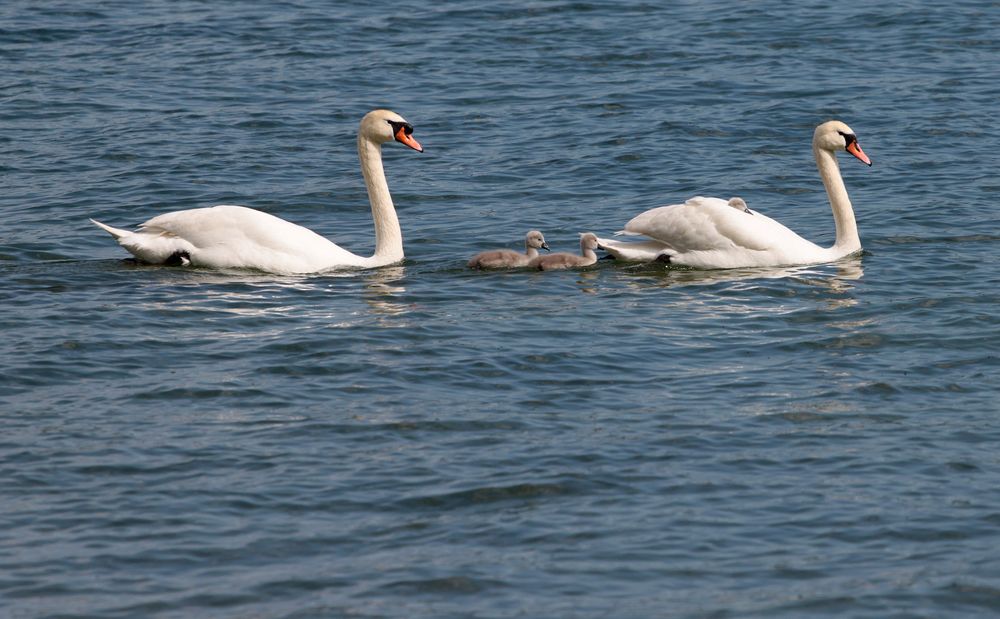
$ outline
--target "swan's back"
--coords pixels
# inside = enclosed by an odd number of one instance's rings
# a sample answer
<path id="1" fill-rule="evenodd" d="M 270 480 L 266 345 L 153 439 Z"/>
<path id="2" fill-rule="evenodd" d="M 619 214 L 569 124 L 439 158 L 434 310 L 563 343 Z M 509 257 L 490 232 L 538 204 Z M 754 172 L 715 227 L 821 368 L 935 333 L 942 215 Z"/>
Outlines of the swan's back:
<path id="1" fill-rule="evenodd" d="M 640 214 L 625 225 L 625 233 L 643 235 L 660 241 L 677 253 L 735 250 L 765 251 L 781 248 L 817 247 L 780 223 L 758 212 L 744 212 L 724 200 L 699 196 L 689 199 L 685 203 L 655 208 Z"/>

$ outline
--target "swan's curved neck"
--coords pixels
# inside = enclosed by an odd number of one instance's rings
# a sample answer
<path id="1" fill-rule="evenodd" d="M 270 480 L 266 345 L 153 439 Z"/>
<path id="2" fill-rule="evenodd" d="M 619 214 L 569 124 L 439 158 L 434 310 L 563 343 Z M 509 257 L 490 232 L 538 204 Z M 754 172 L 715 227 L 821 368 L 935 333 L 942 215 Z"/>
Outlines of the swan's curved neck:
<path id="1" fill-rule="evenodd" d="M 402 234 L 398 218 L 391 198 L 382 163 L 380 145 L 363 135 L 358 135 L 358 151 L 362 171 L 370 201 L 375 230 L 376 242 L 375 253 L 371 260 L 378 265 L 390 264 L 404 259 Z"/>
<path id="2" fill-rule="evenodd" d="M 823 183 L 826 189 L 833 213 L 836 229 L 836 241 L 834 247 L 838 252 L 850 253 L 860 249 L 861 245 L 854 213 L 847 191 L 840 173 L 839 167 L 835 154 L 828 150 L 820 148 L 814 145 L 813 150 L 819 172 Z"/>

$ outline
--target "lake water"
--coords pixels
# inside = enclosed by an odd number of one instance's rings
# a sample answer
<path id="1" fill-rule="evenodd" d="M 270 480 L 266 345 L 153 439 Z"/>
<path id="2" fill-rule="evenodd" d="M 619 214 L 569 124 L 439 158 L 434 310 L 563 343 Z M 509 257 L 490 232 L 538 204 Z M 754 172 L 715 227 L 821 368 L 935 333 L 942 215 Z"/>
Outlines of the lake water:
<path id="1" fill-rule="evenodd" d="M 1000 6 L 995 2 L 674 2 L 339 2 L 8 2 L 0 10 L 0 613 L 8 618 L 646 617 L 972 617 L 1000 612 L 1000 319 L 1000 237 L 995 199 L 1000 193 Z M 575 251 L 579 232 L 613 233 L 638 212 L 695 195 L 736 196 L 820 244 L 833 244 L 833 219 L 809 149 L 812 129 L 831 117 L 850 123 L 875 166 L 840 157 L 865 248 L 864 255 L 831 265 L 783 270 L 695 271 L 603 261 L 586 271 L 481 273 L 463 267 L 479 249 L 519 246 L 527 229 L 541 228 L 554 250 Z M 382 269 L 291 277 L 138 265 L 88 218 L 128 227 L 165 211 L 231 202 L 251 206 L 308 226 L 362 255 L 372 252 L 374 235 L 354 144 L 358 120 L 375 107 L 390 107 L 413 123 L 425 154 L 387 145 L 384 162 L 405 234 L 406 263 Z"/>

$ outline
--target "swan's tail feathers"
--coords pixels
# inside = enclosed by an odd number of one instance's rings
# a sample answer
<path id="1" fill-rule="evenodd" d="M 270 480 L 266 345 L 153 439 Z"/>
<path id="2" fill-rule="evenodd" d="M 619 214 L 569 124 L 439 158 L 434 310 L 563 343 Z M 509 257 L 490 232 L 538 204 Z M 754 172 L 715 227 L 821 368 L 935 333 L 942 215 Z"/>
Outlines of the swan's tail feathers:
<path id="1" fill-rule="evenodd" d="M 125 230 L 112 227 L 93 219 L 89 220 L 94 224 L 107 232 L 111 235 L 116 239 L 120 239 L 132 233 L 132 232 Z"/>
<path id="2" fill-rule="evenodd" d="M 144 228 L 136 232 L 115 228 L 92 219 L 93 223 L 113 236 L 122 247 L 142 262 L 152 264 L 164 264 L 176 266 L 186 266 L 191 264 L 191 253 L 196 250 L 192 244 L 164 231 L 150 231 Z"/>

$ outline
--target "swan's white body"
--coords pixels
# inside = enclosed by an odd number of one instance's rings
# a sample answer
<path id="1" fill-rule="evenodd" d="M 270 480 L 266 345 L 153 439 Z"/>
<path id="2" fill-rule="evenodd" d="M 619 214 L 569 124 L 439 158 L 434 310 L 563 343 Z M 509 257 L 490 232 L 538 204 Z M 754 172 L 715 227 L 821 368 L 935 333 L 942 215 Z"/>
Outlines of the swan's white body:
<path id="1" fill-rule="evenodd" d="M 538 249 L 550 250 L 542 233 L 536 229 L 528 232 L 525 238 L 525 253 L 520 253 L 507 249 L 487 250 L 472 257 L 467 264 L 468 268 L 485 269 L 499 269 L 525 267 L 532 260 L 539 256 Z"/>
<path id="2" fill-rule="evenodd" d="M 529 262 L 528 266 L 542 271 L 584 267 L 592 265 L 598 260 L 595 251 L 598 247 L 598 240 L 595 234 L 585 232 L 581 237 L 580 244 L 581 254 L 577 255 L 566 252 L 560 252 L 535 258 Z"/>
<path id="3" fill-rule="evenodd" d="M 241 206 L 225 205 L 172 212 L 149 219 L 135 231 L 119 229 L 91 220 L 118 240 L 119 244 L 141 261 L 153 264 L 175 264 L 217 268 L 244 268 L 276 273 L 308 273 L 343 267 L 371 268 L 396 263 L 404 258 L 401 230 L 388 188 L 381 160 L 381 144 L 394 139 L 418 151 L 423 150 L 412 136 L 412 127 L 400 116 L 387 110 L 374 110 L 362 119 L 358 136 L 358 150 L 362 171 L 368 191 L 375 226 L 376 246 L 374 255 L 369 257 L 356 255 L 306 228 L 266 213 Z"/>
<path id="4" fill-rule="evenodd" d="M 837 150 L 846 150 L 868 165 L 870 161 L 860 148 L 852 130 L 841 121 L 829 121 L 816 128 L 813 140 L 813 149 L 818 168 L 830 201 L 836 227 L 836 241 L 832 247 L 823 248 L 801 237 L 780 223 L 758 212 L 734 202 L 716 198 L 696 197 L 679 204 L 656 208 L 640 214 L 627 223 L 621 234 L 646 236 L 646 240 L 631 242 L 614 239 L 599 239 L 600 247 L 618 259 L 630 261 L 661 261 L 699 268 L 767 267 L 818 264 L 834 261 L 860 251 L 861 245 L 853 210 L 834 155 Z"/>

